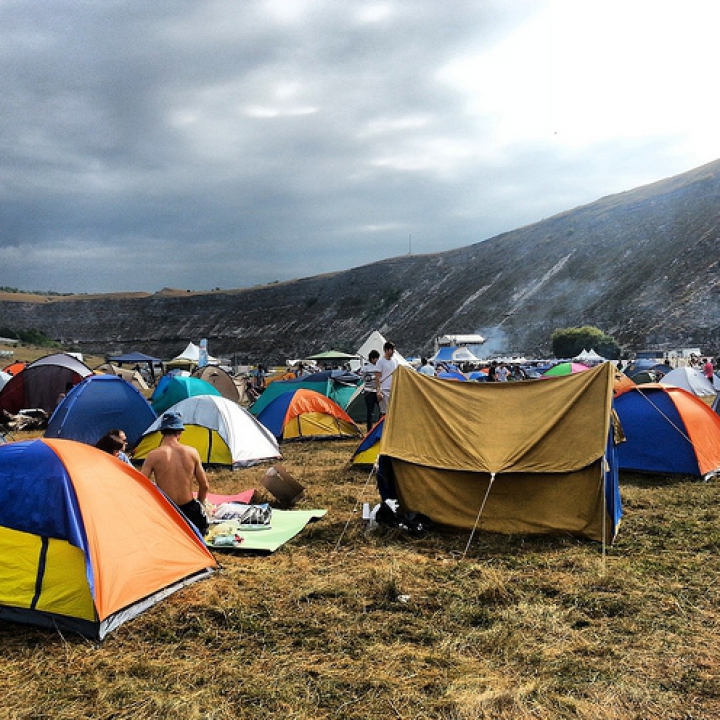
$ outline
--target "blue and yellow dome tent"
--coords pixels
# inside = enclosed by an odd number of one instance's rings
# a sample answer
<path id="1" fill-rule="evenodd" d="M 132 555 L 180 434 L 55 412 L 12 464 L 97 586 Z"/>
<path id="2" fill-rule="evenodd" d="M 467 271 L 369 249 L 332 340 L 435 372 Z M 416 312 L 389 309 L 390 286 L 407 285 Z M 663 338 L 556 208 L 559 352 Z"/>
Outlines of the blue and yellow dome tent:
<path id="1" fill-rule="evenodd" d="M 111 631 L 191 582 L 207 577 L 218 565 L 195 529 L 176 508 L 146 477 L 126 463 L 92 446 L 65 439 L 40 439 L 0 444 L 0 618 L 75 633 L 100 641 Z"/>

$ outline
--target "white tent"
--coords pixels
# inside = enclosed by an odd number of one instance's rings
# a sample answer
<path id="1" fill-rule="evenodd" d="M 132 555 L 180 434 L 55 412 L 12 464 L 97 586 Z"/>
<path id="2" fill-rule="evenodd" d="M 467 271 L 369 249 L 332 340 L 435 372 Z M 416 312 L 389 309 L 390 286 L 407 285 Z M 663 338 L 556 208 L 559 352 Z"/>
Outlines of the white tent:
<path id="1" fill-rule="evenodd" d="M 607 359 L 600 355 L 592 348 L 589 352 L 585 348 L 580 354 L 573 358 L 573 361 L 586 364 L 601 363 Z"/>
<path id="2" fill-rule="evenodd" d="M 200 356 L 200 347 L 192 342 L 190 342 L 182 353 L 174 358 L 171 362 L 176 361 L 186 360 L 191 362 L 198 363 Z M 208 355 L 207 359 L 209 364 L 219 364 L 219 360 Z"/>
<path id="3" fill-rule="evenodd" d="M 697 396 L 714 396 L 720 389 L 720 380 L 715 376 L 712 382 L 706 378 L 701 370 L 697 368 L 688 366 L 684 366 L 676 368 L 665 375 L 660 381 L 661 384 L 670 385 L 682 388 L 692 393 Z"/>
<path id="4" fill-rule="evenodd" d="M 367 361 L 369 352 L 374 349 L 378 351 L 382 357 L 383 353 L 383 347 L 386 341 L 383 335 L 377 331 L 373 331 L 357 351 L 357 355 L 359 355 L 363 362 Z M 393 357 L 395 357 L 401 365 L 409 366 L 410 364 L 396 349 Z"/>
<path id="5" fill-rule="evenodd" d="M 268 429 L 246 410 L 236 403 L 221 396 L 209 395 L 200 395 L 184 399 L 169 409 L 181 413 L 185 429 L 179 441 L 197 448 L 204 463 L 247 467 L 263 461 L 282 458 L 276 439 Z M 134 454 L 135 459 L 143 459 L 150 450 L 159 445 L 162 439 L 159 429 L 162 418 L 158 418 L 145 432 Z"/>

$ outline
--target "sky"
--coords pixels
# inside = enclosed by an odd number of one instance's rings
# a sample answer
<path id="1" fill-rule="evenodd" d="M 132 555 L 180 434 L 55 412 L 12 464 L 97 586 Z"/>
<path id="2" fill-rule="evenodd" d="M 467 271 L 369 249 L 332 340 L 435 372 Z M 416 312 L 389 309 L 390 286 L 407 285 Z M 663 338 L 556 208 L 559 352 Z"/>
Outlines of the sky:
<path id="1" fill-rule="evenodd" d="M 236 289 L 342 270 L 399 256 L 440 252 L 469 245 L 607 196 L 679 174 L 720 158 L 720 103 L 716 99 L 720 2 L 713 0 L 191 0 L 0 0 L 0 286 L 66 293 L 155 292 L 167 287 L 188 290 Z"/>

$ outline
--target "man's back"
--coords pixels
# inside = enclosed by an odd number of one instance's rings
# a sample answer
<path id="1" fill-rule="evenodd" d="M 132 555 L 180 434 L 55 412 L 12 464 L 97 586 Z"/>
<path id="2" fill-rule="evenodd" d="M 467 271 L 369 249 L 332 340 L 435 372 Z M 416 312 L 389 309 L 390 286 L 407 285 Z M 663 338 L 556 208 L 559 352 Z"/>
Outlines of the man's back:
<path id="1" fill-rule="evenodd" d="M 178 505 L 183 505 L 193 500 L 193 481 L 196 477 L 196 469 L 200 459 L 196 449 L 179 443 L 164 444 L 148 453 L 142 468 L 143 473 L 149 477 L 153 474 L 157 485 L 169 498 Z"/>

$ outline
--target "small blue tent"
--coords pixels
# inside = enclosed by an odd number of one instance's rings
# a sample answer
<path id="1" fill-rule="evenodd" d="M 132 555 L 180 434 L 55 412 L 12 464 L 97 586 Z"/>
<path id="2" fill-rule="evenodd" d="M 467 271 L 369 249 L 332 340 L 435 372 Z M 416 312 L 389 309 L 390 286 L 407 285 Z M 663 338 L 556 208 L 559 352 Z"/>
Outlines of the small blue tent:
<path id="1" fill-rule="evenodd" d="M 93 445 L 111 429 L 122 429 L 128 438 L 128 445 L 131 449 L 139 440 L 143 433 L 156 418 L 156 414 L 146 399 L 135 387 L 118 376 L 112 375 L 91 375 L 71 389 L 56 409 L 50 419 L 44 437 L 69 439 Z"/>

